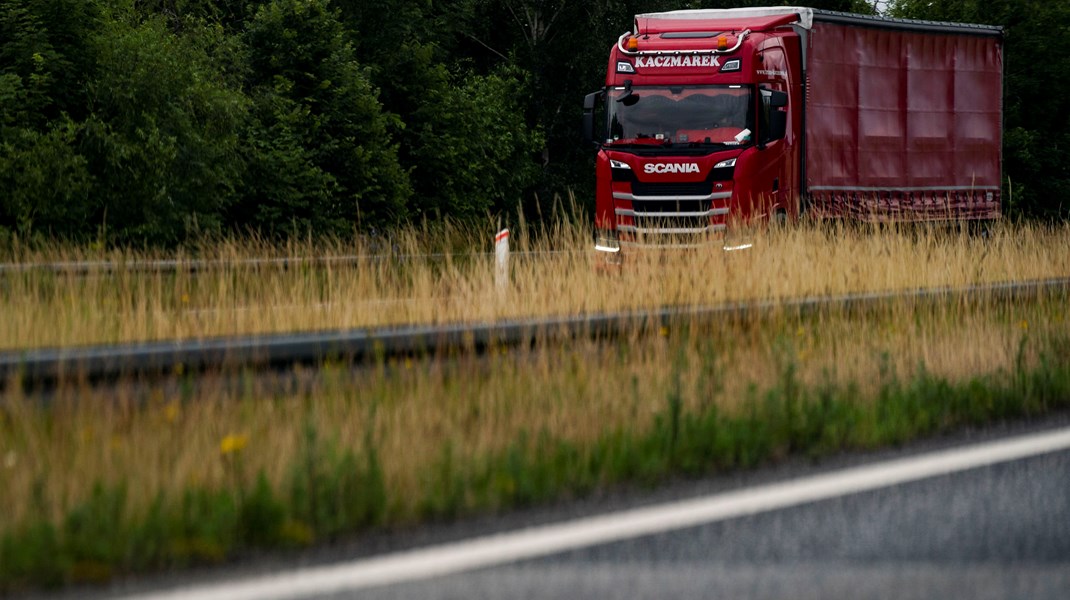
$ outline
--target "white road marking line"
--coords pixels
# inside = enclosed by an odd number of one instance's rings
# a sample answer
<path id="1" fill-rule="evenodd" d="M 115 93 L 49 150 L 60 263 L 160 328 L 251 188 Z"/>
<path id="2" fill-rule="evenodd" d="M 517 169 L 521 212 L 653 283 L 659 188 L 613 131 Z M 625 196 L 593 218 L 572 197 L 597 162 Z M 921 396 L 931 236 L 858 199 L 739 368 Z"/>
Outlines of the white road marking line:
<path id="1" fill-rule="evenodd" d="M 244 580 L 178 588 L 135 598 L 204 600 L 225 599 L 280 599 L 354 590 L 433 577 L 539 557 L 600 544 L 615 542 L 887 487 L 1062 450 L 1070 449 L 1070 427 L 1052 431 L 850 468 L 834 472 L 693 499 L 581 519 L 343 563 L 254 577 Z"/>

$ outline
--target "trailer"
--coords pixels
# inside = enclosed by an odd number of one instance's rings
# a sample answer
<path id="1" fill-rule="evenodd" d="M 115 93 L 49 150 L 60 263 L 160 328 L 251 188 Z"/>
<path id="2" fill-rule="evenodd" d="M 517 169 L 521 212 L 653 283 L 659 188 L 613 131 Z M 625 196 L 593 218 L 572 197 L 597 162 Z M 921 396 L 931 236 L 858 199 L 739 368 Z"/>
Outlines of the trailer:
<path id="1" fill-rule="evenodd" d="M 604 88 L 584 98 L 584 132 L 598 148 L 596 164 L 596 249 L 613 255 L 630 246 L 697 246 L 720 243 L 730 222 L 794 218 L 805 212 L 820 218 L 844 218 L 874 221 L 992 220 L 1001 216 L 1002 72 L 1002 27 L 897 19 L 794 7 L 690 10 L 635 15 L 634 26 L 612 46 Z"/>

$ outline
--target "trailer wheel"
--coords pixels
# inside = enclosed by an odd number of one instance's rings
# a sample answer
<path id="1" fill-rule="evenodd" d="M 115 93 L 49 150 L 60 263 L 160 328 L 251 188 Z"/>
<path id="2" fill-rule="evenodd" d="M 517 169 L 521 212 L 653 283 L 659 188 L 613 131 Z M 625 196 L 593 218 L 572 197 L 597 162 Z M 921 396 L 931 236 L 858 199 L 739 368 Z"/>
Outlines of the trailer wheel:
<path id="1" fill-rule="evenodd" d="M 993 230 L 994 222 L 990 220 L 983 220 L 979 221 L 972 221 L 968 222 L 968 232 L 971 236 L 979 239 L 986 243 L 990 241 L 993 235 Z"/>

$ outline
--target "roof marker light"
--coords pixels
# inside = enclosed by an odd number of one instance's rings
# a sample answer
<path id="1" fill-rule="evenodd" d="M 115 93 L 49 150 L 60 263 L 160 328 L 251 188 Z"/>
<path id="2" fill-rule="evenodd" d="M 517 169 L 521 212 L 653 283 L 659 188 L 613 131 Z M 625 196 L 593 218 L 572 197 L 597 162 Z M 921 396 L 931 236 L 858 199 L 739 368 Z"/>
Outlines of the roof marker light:
<path id="1" fill-rule="evenodd" d="M 635 37 L 631 37 L 627 40 L 626 44 L 627 50 L 634 51 L 638 50 L 638 39 Z"/>
<path id="2" fill-rule="evenodd" d="M 728 42 L 727 37 L 723 36 L 719 36 L 717 39 L 717 50 L 724 50 L 728 48 Z"/>

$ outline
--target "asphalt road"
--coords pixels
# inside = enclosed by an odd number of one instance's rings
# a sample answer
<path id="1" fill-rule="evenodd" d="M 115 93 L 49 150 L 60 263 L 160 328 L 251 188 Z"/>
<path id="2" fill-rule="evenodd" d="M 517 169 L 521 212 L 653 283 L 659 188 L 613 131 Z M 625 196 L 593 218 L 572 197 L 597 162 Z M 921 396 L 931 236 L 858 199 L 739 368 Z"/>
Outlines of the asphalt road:
<path id="1" fill-rule="evenodd" d="M 742 484 L 715 485 L 712 491 L 682 500 L 668 496 L 606 508 L 609 516 L 585 508 L 581 514 L 519 524 L 520 535 L 501 528 L 474 533 L 475 544 L 457 536 L 406 545 L 379 556 L 366 553 L 352 561 L 340 556 L 289 575 L 283 565 L 242 574 L 147 588 L 140 586 L 139 597 L 228 598 L 240 593 L 245 597 L 344 598 L 793 598 L 1070 598 L 1070 428 L 1064 424 L 1027 435 L 987 436 L 980 445 L 957 441 L 949 447 L 915 449 L 846 464 L 766 477 Z M 1055 435 L 1059 444 L 1000 455 L 992 448 Z M 539 538 L 523 531 L 550 531 Z M 530 551 L 540 543 L 549 551 Z M 385 575 L 388 585 L 374 583 Z"/>
<path id="2" fill-rule="evenodd" d="M 1070 597 L 1070 452 L 1062 452 L 736 519 L 553 555 L 549 557 L 423 581 L 317 597 L 384 599 L 419 598 L 522 598 L 529 599 L 588 598 L 708 598 L 793 599 L 863 598 L 926 599 L 1063 599 Z"/>

